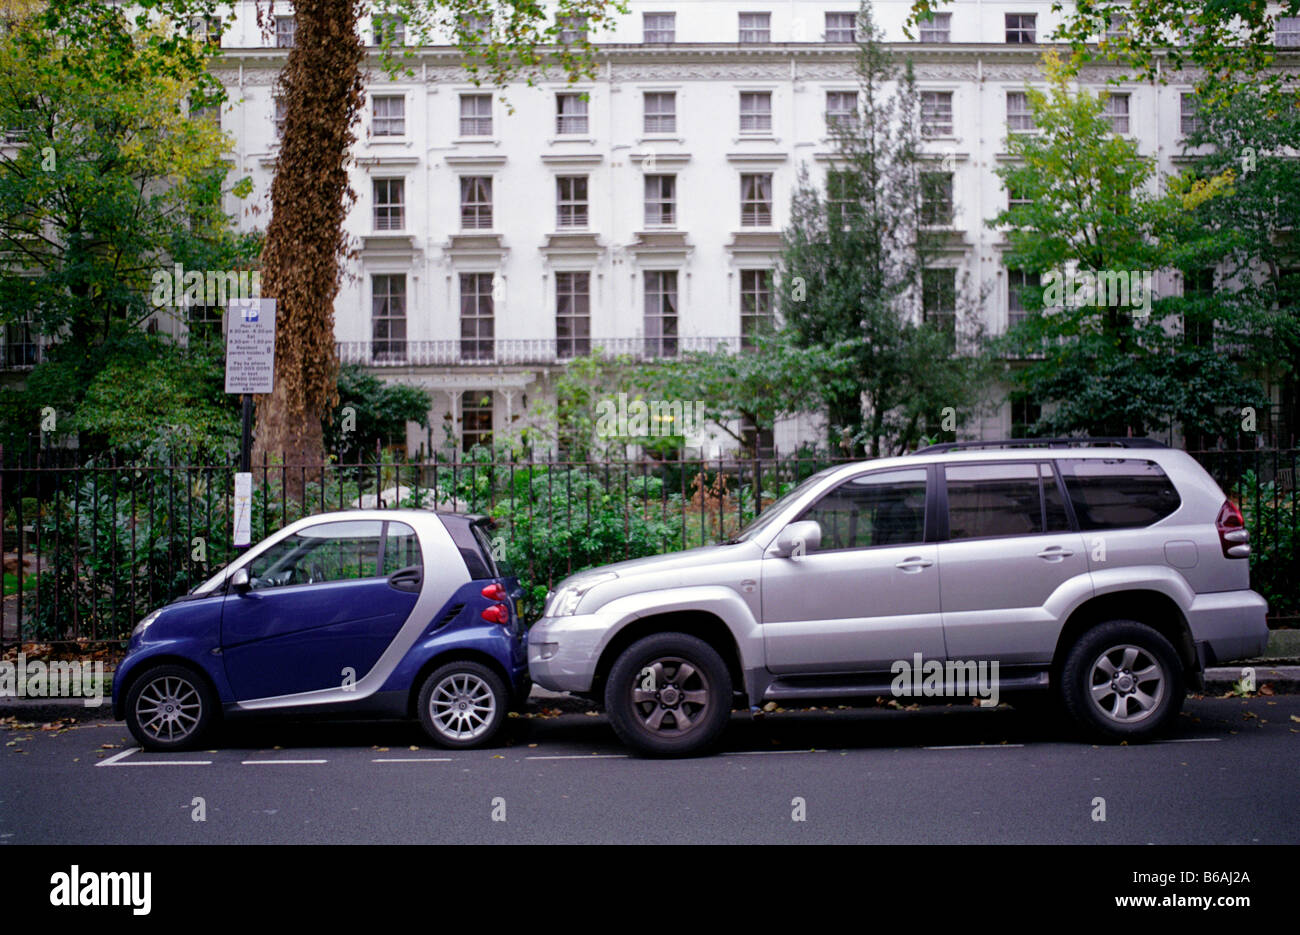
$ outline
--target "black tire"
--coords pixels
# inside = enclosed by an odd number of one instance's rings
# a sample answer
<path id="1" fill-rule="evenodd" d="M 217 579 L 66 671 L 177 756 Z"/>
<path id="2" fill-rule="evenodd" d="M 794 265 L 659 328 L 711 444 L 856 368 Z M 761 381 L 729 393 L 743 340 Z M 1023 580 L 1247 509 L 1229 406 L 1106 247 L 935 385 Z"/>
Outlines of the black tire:
<path id="1" fill-rule="evenodd" d="M 418 697 L 417 708 L 421 725 L 434 742 L 441 746 L 456 749 L 474 748 L 489 744 L 504 724 L 510 703 L 509 693 L 503 680 L 489 667 L 473 661 L 454 661 L 435 669 L 424 681 Z"/>
<path id="2" fill-rule="evenodd" d="M 730 719 L 733 695 L 731 678 L 727 666 L 716 650 L 701 639 L 682 633 L 660 633 L 643 638 L 624 650 L 615 662 L 605 685 L 605 705 L 611 724 L 622 741 L 637 754 L 653 757 L 689 756 L 706 752 L 717 742 Z M 677 683 L 685 667 L 690 667 L 682 684 Z"/>
<path id="3" fill-rule="evenodd" d="M 176 664 L 162 664 L 147 669 L 133 680 L 125 701 L 125 718 L 128 728 L 142 748 L 153 751 L 175 751 L 192 749 L 200 745 L 218 717 L 218 700 L 207 679 L 188 667 Z"/>
<path id="4" fill-rule="evenodd" d="M 1152 627 L 1133 620 L 1112 620 L 1086 631 L 1069 650 L 1062 670 L 1060 690 L 1062 704 L 1078 728 L 1090 739 L 1106 742 L 1138 742 L 1150 739 L 1171 723 L 1181 709 L 1186 692 L 1182 663 L 1170 642 Z"/>

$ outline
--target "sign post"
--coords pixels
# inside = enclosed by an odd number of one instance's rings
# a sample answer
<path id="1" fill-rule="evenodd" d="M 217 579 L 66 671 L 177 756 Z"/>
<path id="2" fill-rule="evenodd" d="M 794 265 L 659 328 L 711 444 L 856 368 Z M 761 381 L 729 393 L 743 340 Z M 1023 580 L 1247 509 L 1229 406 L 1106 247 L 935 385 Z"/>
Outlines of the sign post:
<path id="1" fill-rule="evenodd" d="M 225 382 L 225 392 L 242 394 L 242 410 L 240 466 L 235 478 L 233 531 L 235 548 L 251 545 L 251 500 L 252 490 L 251 457 L 253 406 L 252 395 L 272 393 L 274 377 L 276 304 L 274 298 L 233 299 L 228 303 Z"/>

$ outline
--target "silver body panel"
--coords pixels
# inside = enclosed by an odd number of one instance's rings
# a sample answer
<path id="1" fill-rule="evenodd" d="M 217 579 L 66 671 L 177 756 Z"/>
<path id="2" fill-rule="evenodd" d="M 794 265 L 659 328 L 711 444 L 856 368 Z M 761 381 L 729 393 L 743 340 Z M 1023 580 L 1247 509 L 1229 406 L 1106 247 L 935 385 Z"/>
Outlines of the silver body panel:
<path id="1" fill-rule="evenodd" d="M 557 591 L 600 570 L 617 574 L 584 592 L 573 616 L 545 616 L 529 630 L 529 663 L 532 679 L 547 689 L 585 693 L 593 689 L 602 653 L 622 629 L 647 616 L 685 611 L 710 613 L 735 637 L 750 703 L 759 703 L 771 685 L 784 677 L 888 671 L 891 663 L 919 652 L 928 659 L 999 660 L 1004 666 L 1048 667 L 1065 624 L 1075 610 L 1096 596 L 1138 590 L 1161 593 L 1175 603 L 1206 657 L 1221 661 L 1261 653 L 1267 640 L 1266 602 L 1249 588 L 1248 561 L 1224 558 L 1214 522 L 1225 495 L 1190 455 L 1174 449 L 1069 448 L 1059 449 L 959 451 L 865 461 L 822 473 L 817 483 L 789 502 L 750 541 L 619 563 L 560 582 Z M 1148 460 L 1157 463 L 1175 485 L 1182 502 L 1172 514 L 1147 527 L 1099 532 L 1072 531 L 809 553 L 777 558 L 770 549 L 779 532 L 827 492 L 854 476 L 889 468 L 983 462 L 1042 461 L 1083 458 Z"/>

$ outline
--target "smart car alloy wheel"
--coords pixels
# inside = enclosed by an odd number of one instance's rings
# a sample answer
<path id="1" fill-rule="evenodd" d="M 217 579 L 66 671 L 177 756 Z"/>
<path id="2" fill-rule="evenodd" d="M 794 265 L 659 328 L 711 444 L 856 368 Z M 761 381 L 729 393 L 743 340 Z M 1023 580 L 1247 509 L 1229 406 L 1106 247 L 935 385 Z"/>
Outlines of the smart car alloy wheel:
<path id="1" fill-rule="evenodd" d="M 419 715 L 426 732 L 438 743 L 451 747 L 465 747 L 481 745 L 497 732 L 506 716 L 507 693 L 503 682 L 492 670 L 482 664 L 466 661 L 450 663 L 436 670 L 425 681 L 419 697 Z"/>
<path id="2" fill-rule="evenodd" d="M 129 729 L 144 748 L 155 750 L 179 750 L 195 745 L 205 732 L 214 712 L 215 703 L 210 689 L 203 679 L 183 666 L 162 665 L 145 672 L 132 685 L 127 701 L 127 720 Z"/>

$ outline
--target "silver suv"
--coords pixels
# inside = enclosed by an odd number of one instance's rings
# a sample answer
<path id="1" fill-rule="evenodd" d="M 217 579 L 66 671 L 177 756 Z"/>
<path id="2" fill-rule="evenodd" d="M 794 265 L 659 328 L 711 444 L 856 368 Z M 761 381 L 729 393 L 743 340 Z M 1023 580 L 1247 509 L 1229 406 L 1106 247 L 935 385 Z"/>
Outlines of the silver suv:
<path id="1" fill-rule="evenodd" d="M 1143 439 L 937 444 L 911 455 L 838 466 L 813 475 L 773 503 L 734 539 L 718 545 L 605 566 L 569 577 L 550 595 L 543 618 L 529 632 L 530 675 L 540 686 L 602 700 L 614 728 L 626 745 L 646 756 L 700 753 L 719 739 L 735 704 L 848 702 L 899 692 L 902 670 L 914 666 L 948 675 L 991 671 L 1002 695 L 1050 691 L 1087 736 L 1108 741 L 1147 739 L 1176 717 L 1189 686 L 1200 687 L 1204 667 L 1262 653 L 1267 637 L 1265 600 L 1249 588 L 1248 533 L 1238 509 L 1189 454 Z M 974 694 L 960 679 L 950 694 Z"/>

